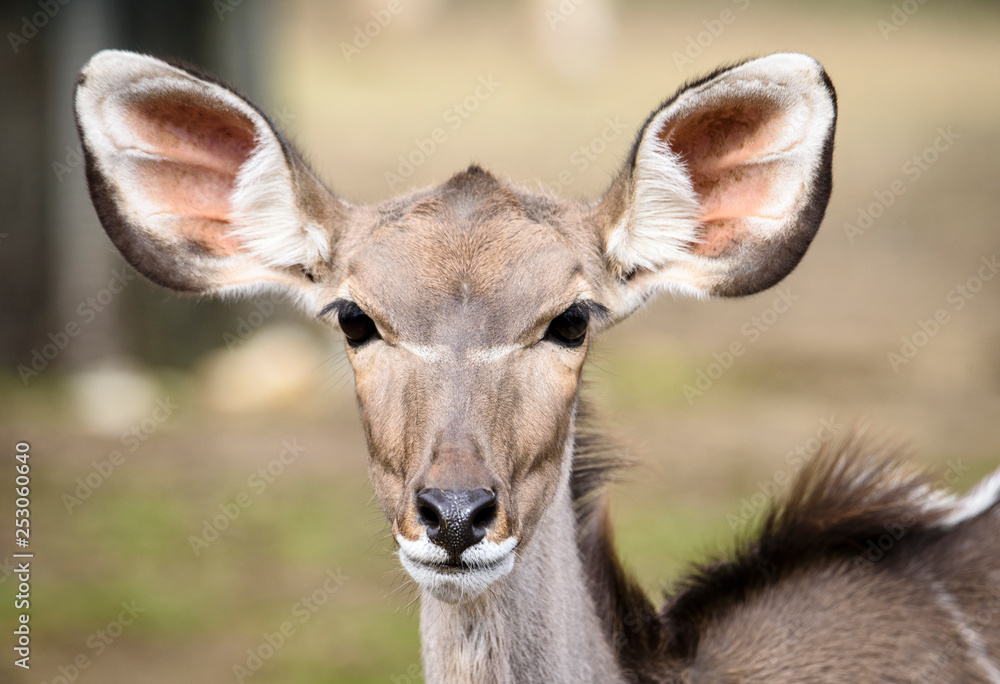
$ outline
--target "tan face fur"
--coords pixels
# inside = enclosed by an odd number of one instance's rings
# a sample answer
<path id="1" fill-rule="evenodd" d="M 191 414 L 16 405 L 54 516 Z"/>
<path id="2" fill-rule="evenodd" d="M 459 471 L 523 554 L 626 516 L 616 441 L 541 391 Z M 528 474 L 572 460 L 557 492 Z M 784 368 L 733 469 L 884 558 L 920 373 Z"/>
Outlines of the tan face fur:
<path id="1" fill-rule="evenodd" d="M 396 202 L 358 251 L 345 256 L 346 268 L 336 294 L 354 301 L 375 321 L 381 337 L 347 351 L 355 373 L 359 402 L 370 450 L 372 478 L 381 505 L 398 536 L 418 540 L 423 530 L 416 518 L 414 492 L 428 486 L 443 489 L 493 488 L 498 494 L 497 520 L 486 539 L 498 543 L 511 536 L 519 540 L 529 537 L 559 482 L 581 370 L 589 339 L 578 347 L 568 347 L 545 337 L 550 321 L 575 303 L 603 304 L 605 286 L 596 230 L 581 249 L 582 210 L 512 192 L 487 173 L 475 168 L 456 176 L 439 189 Z M 599 314 L 590 317 L 593 330 L 602 324 Z"/>

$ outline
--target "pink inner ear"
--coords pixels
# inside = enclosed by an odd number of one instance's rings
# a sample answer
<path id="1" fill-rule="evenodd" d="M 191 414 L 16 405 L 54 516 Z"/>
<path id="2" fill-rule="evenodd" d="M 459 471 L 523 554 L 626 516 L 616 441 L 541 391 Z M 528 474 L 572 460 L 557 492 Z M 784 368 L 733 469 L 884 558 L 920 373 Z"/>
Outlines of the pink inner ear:
<path id="1" fill-rule="evenodd" d="M 126 122 L 139 148 L 155 156 L 138 161 L 135 169 L 144 198 L 152 205 L 152 213 L 172 214 L 178 218 L 177 228 L 188 240 L 216 255 L 231 255 L 240 251 L 240 244 L 229 232 L 231 213 L 231 198 L 239 170 L 254 150 L 256 132 L 253 123 L 241 114 L 225 109 L 217 102 L 197 99 L 179 100 L 174 96 L 170 99 L 146 97 L 132 104 L 126 116 Z"/>
<path id="2" fill-rule="evenodd" d="M 761 100 L 743 101 L 727 106 L 719 106 L 709 111 L 688 117 L 661 132 L 661 137 L 685 162 L 700 202 L 704 238 L 693 247 L 693 251 L 704 256 L 718 256 L 737 246 L 750 236 L 744 218 L 771 215 L 777 201 L 777 161 L 761 162 L 763 158 L 774 151 L 785 123 L 782 110 L 773 102 Z"/>

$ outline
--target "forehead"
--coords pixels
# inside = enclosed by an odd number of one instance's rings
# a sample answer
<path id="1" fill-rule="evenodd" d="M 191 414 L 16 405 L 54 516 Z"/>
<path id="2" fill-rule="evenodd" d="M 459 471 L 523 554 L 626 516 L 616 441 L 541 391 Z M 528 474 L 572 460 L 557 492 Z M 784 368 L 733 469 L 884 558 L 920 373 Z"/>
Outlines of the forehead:
<path id="1" fill-rule="evenodd" d="M 572 249 L 563 231 L 557 207 L 546 200 L 523 196 L 506 188 L 488 174 L 474 167 L 430 192 L 385 205 L 364 246 L 350 256 L 346 283 L 352 296 L 373 315 L 382 315 L 399 334 L 427 341 L 441 337 L 444 331 L 479 332 L 478 336 L 495 342 L 533 324 L 539 316 L 554 315 L 577 298 L 588 295 L 581 255 Z"/>

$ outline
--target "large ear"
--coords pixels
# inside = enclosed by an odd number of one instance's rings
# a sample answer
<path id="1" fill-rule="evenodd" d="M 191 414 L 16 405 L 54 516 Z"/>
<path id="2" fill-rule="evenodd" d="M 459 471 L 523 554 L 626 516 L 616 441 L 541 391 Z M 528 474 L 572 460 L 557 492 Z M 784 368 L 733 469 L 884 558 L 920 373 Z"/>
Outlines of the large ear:
<path id="1" fill-rule="evenodd" d="M 154 282 L 180 291 L 226 292 L 273 285 L 307 298 L 312 284 L 329 266 L 333 242 L 349 208 L 329 193 L 263 113 L 245 99 L 207 75 L 144 55 L 108 50 L 94 56 L 79 76 L 75 97 L 76 120 L 84 148 L 90 194 L 104 229 L 129 263 Z"/>
<path id="2" fill-rule="evenodd" d="M 724 69 L 685 87 L 650 116 L 638 136 L 628 163 L 594 212 L 609 269 L 621 288 L 620 315 L 625 315 L 660 289 L 706 297 L 748 295 L 774 285 L 792 270 L 804 254 L 823 217 L 831 189 L 831 163 L 836 114 L 835 90 L 822 67 L 814 59 L 798 54 L 776 54 Z"/>

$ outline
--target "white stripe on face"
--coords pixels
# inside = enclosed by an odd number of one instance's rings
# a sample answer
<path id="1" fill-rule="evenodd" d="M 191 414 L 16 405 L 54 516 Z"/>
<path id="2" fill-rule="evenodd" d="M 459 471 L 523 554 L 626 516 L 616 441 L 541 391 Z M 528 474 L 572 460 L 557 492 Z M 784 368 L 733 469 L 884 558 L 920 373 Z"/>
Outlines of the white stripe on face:
<path id="1" fill-rule="evenodd" d="M 398 347 L 403 349 L 429 363 L 435 363 L 453 355 L 451 349 L 445 345 L 413 345 L 400 341 L 395 343 Z"/>
<path id="2" fill-rule="evenodd" d="M 491 363 L 500 360 L 511 353 L 522 348 L 517 345 L 498 345 L 500 346 L 469 349 L 466 353 L 466 359 L 471 362 L 476 363 Z"/>
<path id="3" fill-rule="evenodd" d="M 398 347 L 429 363 L 434 363 L 444 361 L 454 361 L 458 359 L 459 355 L 454 348 L 447 345 L 414 345 L 400 341 L 393 343 Z M 464 351 L 464 360 L 476 364 L 482 364 L 493 363 L 501 360 L 522 347 L 518 345 L 497 345 L 499 346 L 471 348 Z"/>

